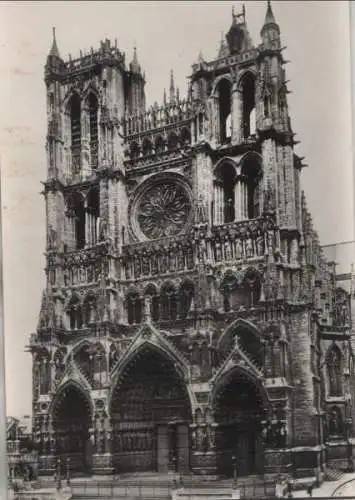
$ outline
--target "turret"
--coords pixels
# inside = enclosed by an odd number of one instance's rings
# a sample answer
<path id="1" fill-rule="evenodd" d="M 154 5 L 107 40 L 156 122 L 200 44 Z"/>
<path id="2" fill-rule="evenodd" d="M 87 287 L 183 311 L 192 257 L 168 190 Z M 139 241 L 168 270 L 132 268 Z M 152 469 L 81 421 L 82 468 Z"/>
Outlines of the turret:
<path id="1" fill-rule="evenodd" d="M 129 74 L 129 100 L 128 104 L 129 114 L 142 114 L 145 110 L 145 93 L 144 89 L 145 83 L 145 77 L 141 67 L 138 61 L 137 50 L 134 46 L 133 58 L 129 66 L 130 69 Z"/>
<path id="2" fill-rule="evenodd" d="M 227 34 L 226 37 L 228 43 L 228 47 L 231 54 L 234 54 L 242 52 L 252 48 L 252 43 L 250 35 L 248 31 L 246 23 L 246 18 L 245 7 L 243 4 L 242 13 L 238 14 L 235 14 L 234 7 L 232 13 L 232 25 Z"/>
<path id="3" fill-rule="evenodd" d="M 263 44 L 265 49 L 275 49 L 280 48 L 280 29 L 278 25 L 275 20 L 271 5 L 271 1 L 268 0 L 267 5 L 267 10 L 265 18 L 264 24 L 261 30 L 261 36 Z"/>
<path id="4" fill-rule="evenodd" d="M 64 62 L 60 55 L 56 40 L 55 27 L 53 27 L 53 36 L 52 45 L 49 53 L 47 59 L 45 67 L 45 72 L 46 78 L 52 76 L 61 72 L 64 66 Z"/>

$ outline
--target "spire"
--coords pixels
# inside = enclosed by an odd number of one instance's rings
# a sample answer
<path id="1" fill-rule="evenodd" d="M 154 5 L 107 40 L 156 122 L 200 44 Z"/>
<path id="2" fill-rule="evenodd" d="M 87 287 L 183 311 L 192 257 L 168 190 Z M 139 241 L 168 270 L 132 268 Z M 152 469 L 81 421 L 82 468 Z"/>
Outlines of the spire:
<path id="1" fill-rule="evenodd" d="M 163 101 L 164 107 L 167 103 L 166 90 L 164 87 Z"/>
<path id="2" fill-rule="evenodd" d="M 55 31 L 55 27 L 52 28 L 53 32 L 53 37 L 52 46 L 49 53 L 49 56 L 54 57 L 56 57 L 60 59 L 60 56 L 57 44 Z"/>
<path id="3" fill-rule="evenodd" d="M 270 0 L 268 0 L 267 3 L 267 10 L 266 12 L 264 24 L 261 30 L 261 36 L 264 38 L 267 33 L 271 34 L 270 38 L 275 38 L 275 36 L 272 32 L 276 31 L 278 37 L 280 34 L 280 30 L 278 25 L 276 22 L 272 9 Z M 264 40 L 264 44 L 265 42 L 267 40 Z"/>
<path id="4" fill-rule="evenodd" d="M 173 103 L 175 100 L 175 90 L 174 79 L 173 70 L 171 70 L 170 77 L 170 103 Z"/>
<path id="5" fill-rule="evenodd" d="M 140 73 L 141 71 L 140 64 L 139 66 L 137 54 L 136 44 L 134 44 L 133 58 L 131 63 L 130 66 L 131 71 L 136 73 Z"/>
<path id="6" fill-rule="evenodd" d="M 276 23 L 271 6 L 271 0 L 268 0 L 267 3 L 267 11 L 266 13 L 264 25 L 271 24 L 276 24 Z"/>

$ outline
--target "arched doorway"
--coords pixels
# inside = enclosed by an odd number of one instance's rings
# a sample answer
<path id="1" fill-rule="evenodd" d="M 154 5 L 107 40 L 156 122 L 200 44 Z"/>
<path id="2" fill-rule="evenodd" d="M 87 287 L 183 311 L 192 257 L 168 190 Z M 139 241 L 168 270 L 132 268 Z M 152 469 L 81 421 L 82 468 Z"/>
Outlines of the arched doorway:
<path id="1" fill-rule="evenodd" d="M 57 395 L 57 399 L 54 403 L 52 415 L 53 415 L 53 429 L 55 434 L 57 459 L 60 457 L 63 467 L 69 457 L 71 470 L 85 472 L 89 472 L 91 467 L 91 446 L 89 430 L 91 423 L 91 406 L 88 398 L 83 391 L 74 385 L 68 385 Z"/>
<path id="2" fill-rule="evenodd" d="M 166 472 L 170 470 L 181 472 L 187 472 L 189 465 L 189 424 L 191 420 L 191 412 L 189 398 L 184 382 L 177 372 L 173 362 L 157 349 L 151 346 L 146 346 L 128 363 L 120 377 L 117 385 L 113 392 L 111 404 L 111 414 L 113 429 L 113 459 L 116 470 L 120 472 L 137 471 L 149 471 Z"/>
<path id="3" fill-rule="evenodd" d="M 220 475 L 232 476 L 234 472 L 234 462 L 238 476 L 245 476 L 253 474 L 261 474 L 263 470 L 263 448 L 261 431 L 265 405 L 265 400 L 255 382 L 241 371 L 235 370 L 228 375 L 224 382 L 217 391 L 214 404 L 216 421 L 219 425 L 216 440 L 217 463 Z"/>

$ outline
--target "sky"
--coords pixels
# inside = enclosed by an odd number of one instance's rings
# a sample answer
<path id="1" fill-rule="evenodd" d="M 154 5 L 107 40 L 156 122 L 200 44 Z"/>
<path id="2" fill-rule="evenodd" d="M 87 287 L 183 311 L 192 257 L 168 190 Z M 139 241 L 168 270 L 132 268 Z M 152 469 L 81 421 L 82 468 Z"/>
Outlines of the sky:
<path id="1" fill-rule="evenodd" d="M 241 3 L 224 1 L 154 2 L 21 2 L 0 2 L 0 142 L 2 206 L 6 403 L 6 414 L 18 416 L 31 412 L 31 356 L 25 350 L 29 335 L 36 330 L 44 280 L 45 218 L 44 198 L 40 195 L 41 181 L 45 180 L 46 170 L 45 140 L 46 128 L 45 86 L 43 81 L 45 60 L 52 42 L 52 26 L 56 27 L 58 47 L 63 58 L 79 56 L 80 50 L 89 51 L 91 46 L 98 48 L 100 40 L 117 38 L 119 48 L 126 53 L 126 62 L 131 60 L 136 44 L 139 62 L 147 74 L 146 92 L 148 104 L 162 101 L 164 88 L 169 88 L 169 75 L 172 68 L 181 97 L 186 94 L 188 75 L 201 50 L 206 60 L 214 59 L 217 54 L 222 33 L 227 33 L 231 23 L 232 4 L 241 11 Z M 300 143 L 295 150 L 309 166 L 302 172 L 302 183 L 322 244 L 353 239 L 353 189 L 351 143 L 350 55 L 348 1 L 272 1 L 274 14 L 280 26 L 285 58 L 290 61 L 286 68 L 290 91 L 289 102 L 293 128 Z M 266 13 L 266 1 L 246 1 L 246 16 L 249 29 L 255 45 L 260 43 L 260 30 Z"/>

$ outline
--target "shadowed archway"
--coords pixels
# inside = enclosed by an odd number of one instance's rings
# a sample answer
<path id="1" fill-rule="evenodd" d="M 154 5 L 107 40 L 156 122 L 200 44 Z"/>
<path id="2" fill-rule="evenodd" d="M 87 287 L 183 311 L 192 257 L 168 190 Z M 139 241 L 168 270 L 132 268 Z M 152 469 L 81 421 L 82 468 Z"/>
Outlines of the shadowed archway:
<path id="1" fill-rule="evenodd" d="M 119 471 L 153 471 L 166 472 L 170 470 L 176 470 L 180 472 L 187 472 L 189 465 L 189 443 L 188 426 L 191 421 L 191 412 L 189 398 L 185 384 L 175 367 L 173 361 L 160 350 L 151 345 L 146 345 L 129 361 L 123 371 L 113 392 L 110 409 L 113 429 L 113 458 L 115 468 Z"/>
<path id="2" fill-rule="evenodd" d="M 268 404 L 266 394 L 253 379 L 241 370 L 236 369 L 228 372 L 215 390 L 214 403 L 215 420 L 218 425 L 216 437 L 217 462 L 220 475 L 233 476 L 233 464 L 235 460 L 238 477 L 253 474 L 261 474 L 263 470 L 262 422 L 267 411 Z"/>
<path id="3" fill-rule="evenodd" d="M 53 424 L 53 428 L 55 435 L 55 445 L 56 455 L 64 464 L 69 457 L 71 469 L 76 471 L 89 472 L 91 468 L 91 445 L 89 431 L 92 419 L 92 410 L 89 398 L 77 385 L 69 383 L 58 393 L 54 401 L 52 410 Z"/>

